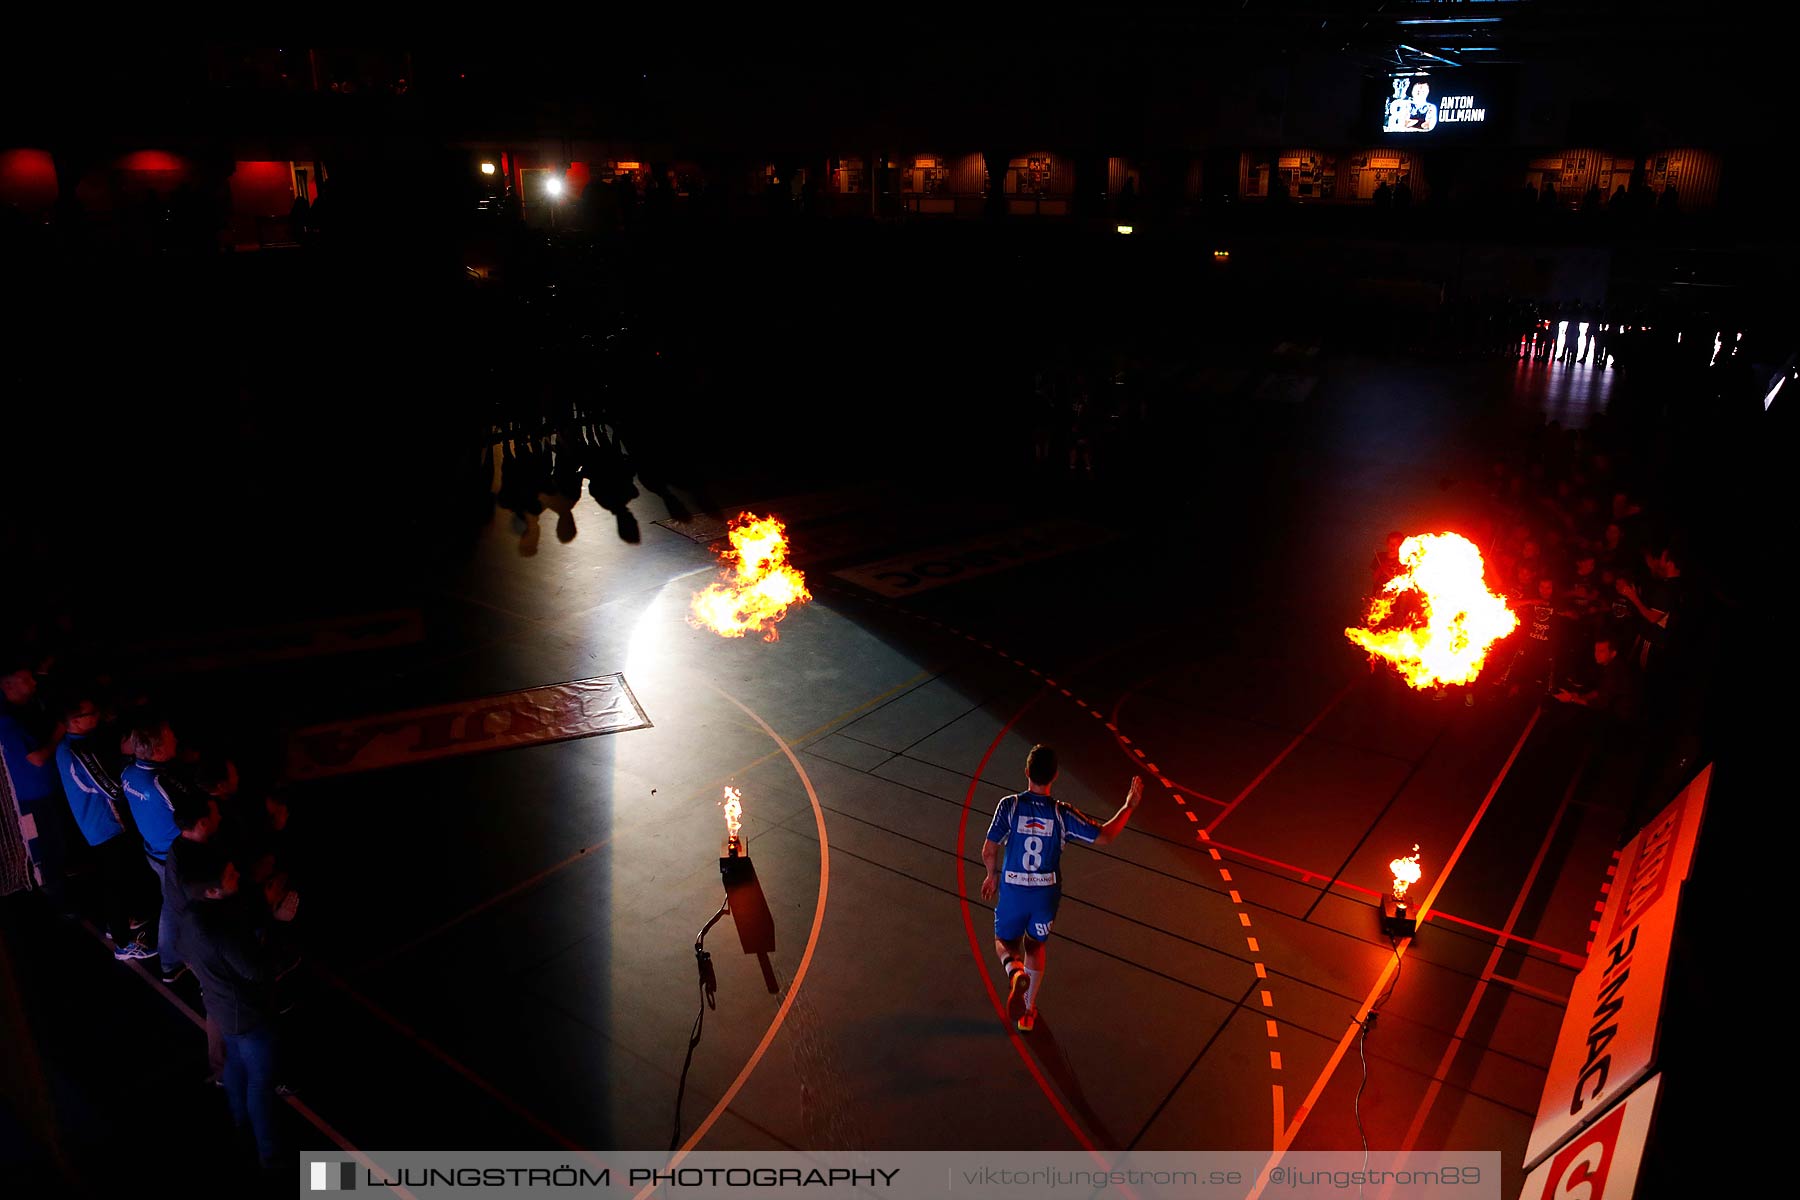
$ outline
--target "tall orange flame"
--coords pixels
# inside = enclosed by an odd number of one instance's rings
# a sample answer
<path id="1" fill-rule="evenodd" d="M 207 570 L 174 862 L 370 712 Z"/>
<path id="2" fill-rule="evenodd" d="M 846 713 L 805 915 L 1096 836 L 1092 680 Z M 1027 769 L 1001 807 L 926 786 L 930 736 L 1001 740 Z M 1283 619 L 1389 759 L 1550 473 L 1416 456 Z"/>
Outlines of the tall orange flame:
<path id="1" fill-rule="evenodd" d="M 1410 686 L 1422 690 L 1441 685 L 1470 683 L 1478 676 L 1492 643 L 1512 632 L 1519 620 L 1501 597 L 1489 591 L 1484 578 L 1484 564 L 1479 550 L 1469 540 L 1453 533 L 1415 535 L 1404 540 L 1398 553 L 1402 571 L 1383 586 L 1383 594 L 1372 601 L 1363 627 L 1345 629 L 1346 637 L 1375 657 L 1389 661 Z M 1411 592 L 1419 602 L 1401 625 L 1382 628 L 1393 614 L 1398 599 Z"/>
<path id="2" fill-rule="evenodd" d="M 1422 868 L 1420 864 L 1420 846 L 1415 844 L 1411 855 L 1390 860 L 1389 867 L 1393 877 L 1392 892 L 1396 902 L 1404 901 L 1408 888 L 1422 877 Z"/>
<path id="3" fill-rule="evenodd" d="M 775 624 L 785 616 L 789 607 L 812 599 L 802 574 L 788 563 L 789 546 L 784 524 L 776 517 L 761 518 L 747 512 L 730 522 L 728 532 L 730 547 L 718 553 L 724 577 L 693 596 L 690 614 L 691 622 L 726 637 L 741 637 L 750 632 L 763 632 L 765 642 L 778 640 Z"/>
<path id="4" fill-rule="evenodd" d="M 740 832 L 742 813 L 741 790 L 726 785 L 724 789 L 723 808 L 728 831 L 728 837 L 734 841 Z"/>

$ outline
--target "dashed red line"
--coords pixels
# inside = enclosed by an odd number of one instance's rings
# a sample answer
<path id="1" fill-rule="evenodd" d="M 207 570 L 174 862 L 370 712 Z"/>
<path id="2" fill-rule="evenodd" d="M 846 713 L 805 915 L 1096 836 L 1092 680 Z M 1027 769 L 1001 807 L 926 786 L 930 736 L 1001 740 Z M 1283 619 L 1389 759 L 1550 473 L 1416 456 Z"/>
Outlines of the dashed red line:
<path id="1" fill-rule="evenodd" d="M 970 633 L 961 633 L 965 639 L 997 654 L 1073 701 L 1096 719 L 1105 721 L 1105 728 L 1115 736 L 1122 747 L 1129 748 L 1164 788 L 1172 793 L 1172 798 L 1191 823 L 1199 824 L 1197 814 L 1187 806 L 1187 801 L 1155 763 L 1148 760 L 1146 751 L 1133 746 L 1131 738 L 1121 733 L 1115 721 L 1106 721 L 1102 712 L 1034 667 Z M 1232 813 L 1242 802 L 1318 724 L 1343 696 L 1341 691 L 1279 756 L 1229 803 L 1195 791 L 1196 798 L 1218 805 L 1223 811 L 1213 821 L 1214 826 Z M 1094 1152 L 1093 1145 L 1054 1092 L 1017 1035 L 1007 1030 L 1032 1076 L 1065 1124 L 1090 1153 Z M 1004 1018 L 1004 1009 L 987 970 L 986 962 L 975 934 L 966 896 L 964 864 L 959 854 L 958 869 L 958 889 L 962 899 L 963 915 L 972 953 L 982 972 L 983 980 L 996 1011 Z M 1283 1094 L 1280 1084 L 1272 1084 L 1275 1138 L 1279 1141 L 1283 1117 Z M 977 771 L 977 780 L 995 748 L 1023 712 L 1022 707 L 995 738 Z M 1274 1007 L 1272 992 L 1260 989 L 1260 1002 L 1266 1010 Z M 1267 965 L 1259 960 L 1253 964 L 1257 980 L 1267 980 Z M 1270 1070 L 1279 1072 L 1282 1068 L 1281 1054 L 1270 1050 Z M 1266 1021 L 1267 1036 L 1272 1039 L 1279 1037 L 1277 1022 L 1271 1018 Z M 1251 928 L 1252 922 L 1249 913 L 1240 909 L 1237 914 L 1242 927 Z M 1246 943 L 1251 954 L 1261 953 L 1257 938 L 1247 936 Z M 1233 905 L 1243 905 L 1241 894 L 1234 888 L 1227 890 Z M 1197 828 L 1197 838 L 1204 842 L 1211 840 L 1208 827 Z M 962 819 L 965 826 L 974 790 L 972 783 Z M 1220 868 L 1221 879 L 1228 884 L 1233 882 L 1229 869 Z M 1209 853 L 1213 861 L 1222 861 L 1220 850 L 1209 846 Z M 947 628 L 953 633 L 962 632 L 933 619 L 933 627 Z M 884 602 L 885 606 L 901 612 L 906 610 Z M 959 829 L 959 847 L 963 831 Z"/>

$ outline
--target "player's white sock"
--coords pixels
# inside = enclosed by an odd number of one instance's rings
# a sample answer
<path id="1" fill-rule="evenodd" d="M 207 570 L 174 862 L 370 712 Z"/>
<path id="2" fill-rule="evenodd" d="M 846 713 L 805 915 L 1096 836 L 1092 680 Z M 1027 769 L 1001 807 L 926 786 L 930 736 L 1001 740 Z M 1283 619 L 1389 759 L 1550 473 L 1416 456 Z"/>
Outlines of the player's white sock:
<path id="1" fill-rule="evenodd" d="M 1026 999 L 1026 1006 L 1028 1010 L 1035 1010 L 1037 997 L 1043 978 L 1044 970 L 1033 970 L 1028 967 L 1024 967 L 1029 981 Z"/>

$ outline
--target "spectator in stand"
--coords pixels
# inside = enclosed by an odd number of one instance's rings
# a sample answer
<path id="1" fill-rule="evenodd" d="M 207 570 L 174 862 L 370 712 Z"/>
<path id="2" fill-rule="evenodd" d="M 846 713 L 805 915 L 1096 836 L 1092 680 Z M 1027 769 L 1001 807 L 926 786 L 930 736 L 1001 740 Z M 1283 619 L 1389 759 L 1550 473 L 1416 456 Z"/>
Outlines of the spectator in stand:
<path id="1" fill-rule="evenodd" d="M 157 945 L 163 982 L 174 983 L 187 970 L 180 941 L 179 916 L 166 901 L 169 894 L 168 853 L 182 832 L 174 819 L 176 798 L 195 789 L 176 764 L 180 745 L 166 719 L 156 714 L 141 714 L 134 724 L 129 743 L 135 760 L 120 773 L 132 816 L 137 826 L 145 855 L 161 884 L 164 901 L 158 923 Z"/>
<path id="2" fill-rule="evenodd" d="M 1575 573 L 1567 594 L 1567 608 L 1577 620 L 1590 621 L 1598 616 L 1610 601 L 1611 596 L 1603 596 L 1600 590 L 1600 579 L 1594 554 L 1586 549 L 1577 552 L 1574 565 Z"/>
<path id="3" fill-rule="evenodd" d="M 1617 571 L 1622 565 L 1625 555 L 1625 549 L 1623 541 L 1623 527 L 1616 521 L 1608 521 L 1604 528 L 1600 542 L 1595 551 L 1598 566 L 1603 570 Z"/>
<path id="4" fill-rule="evenodd" d="M 1521 613 L 1524 638 L 1508 676 L 1514 692 L 1523 687 L 1546 687 L 1554 672 L 1556 655 L 1556 588 L 1553 578 L 1539 575 L 1534 597 L 1526 602 Z"/>
<path id="5" fill-rule="evenodd" d="M 1679 625 L 1679 614 L 1685 589 L 1680 566 L 1673 548 L 1666 545 L 1656 551 L 1646 550 L 1643 557 L 1652 582 L 1642 593 L 1629 578 L 1618 579 L 1616 590 L 1635 610 L 1639 621 L 1637 631 L 1640 643 L 1636 657 L 1638 666 L 1647 671 L 1653 670 L 1652 663 L 1665 655 L 1673 629 Z"/>
<path id="6" fill-rule="evenodd" d="M 1621 542 L 1628 556 L 1641 539 L 1642 507 L 1627 491 L 1615 491 L 1611 501 L 1611 520 L 1621 528 Z"/>
<path id="7" fill-rule="evenodd" d="M 1540 545 L 1536 538 L 1528 536 L 1520 543 L 1517 560 L 1519 567 L 1529 569 L 1533 574 L 1530 581 L 1531 589 L 1530 595 L 1536 595 L 1537 580 L 1544 576 L 1544 560 L 1541 554 Z"/>
<path id="8" fill-rule="evenodd" d="M 1594 640 L 1592 656 L 1593 670 L 1582 672 L 1579 678 L 1571 681 L 1553 693 L 1553 698 L 1562 703 L 1582 706 L 1602 716 L 1615 725 L 1629 724 L 1637 715 L 1637 675 L 1628 658 L 1619 652 L 1618 645 L 1609 634 L 1601 633 Z"/>
<path id="9" fill-rule="evenodd" d="M 1084 375 L 1077 374 L 1070 394 L 1068 406 L 1068 433 L 1069 445 L 1068 464 L 1070 472 L 1090 479 L 1094 477 L 1093 454 L 1096 422 L 1097 418 Z"/>
<path id="10" fill-rule="evenodd" d="M 117 738 L 101 733 L 102 715 L 91 688 L 71 688 L 65 703 L 66 734 L 55 750 L 61 784 L 75 824 L 93 853 L 103 923 L 116 959 L 123 961 L 156 957 L 157 951 L 134 934 L 133 904 L 145 891 L 140 882 L 143 870 L 134 831 L 128 831 L 128 806 L 121 778 Z"/>
<path id="11" fill-rule="evenodd" d="M 51 718 L 39 693 L 35 664 L 20 652 L 0 662 L 0 767 L 6 774 L 24 844 L 32 864 L 36 882 L 59 912 L 70 913 L 65 875 L 66 857 L 71 836 L 69 810 L 58 781 L 55 751 L 65 731 L 62 723 Z"/>
<path id="12" fill-rule="evenodd" d="M 1534 565 L 1524 562 L 1515 562 L 1512 570 L 1513 580 L 1507 594 L 1517 610 L 1536 600 L 1538 572 Z"/>

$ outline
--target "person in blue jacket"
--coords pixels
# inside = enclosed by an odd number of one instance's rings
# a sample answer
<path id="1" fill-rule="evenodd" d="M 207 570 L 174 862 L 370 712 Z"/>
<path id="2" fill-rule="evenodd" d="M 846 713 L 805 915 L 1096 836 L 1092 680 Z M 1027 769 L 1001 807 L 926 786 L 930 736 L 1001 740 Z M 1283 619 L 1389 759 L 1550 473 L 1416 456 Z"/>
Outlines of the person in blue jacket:
<path id="1" fill-rule="evenodd" d="M 0 660 L 0 769 L 5 773 L 23 843 L 34 869 L 35 882 L 61 911 L 69 911 L 64 871 L 69 822 L 57 776 L 55 750 L 64 728 L 50 719 L 41 700 L 34 665 L 20 655 Z"/>
<path id="2" fill-rule="evenodd" d="M 177 764 L 178 742 L 167 721 L 159 715 L 144 715 L 134 722 L 131 738 L 134 761 L 122 770 L 121 779 L 132 817 L 138 829 L 144 853 L 166 896 L 169 851 L 181 832 L 173 814 L 178 794 L 195 790 Z M 158 921 L 157 945 L 163 982 L 174 983 L 186 970 L 180 944 L 179 915 L 165 900 Z"/>
<path id="3" fill-rule="evenodd" d="M 102 715 L 91 689 L 73 689 L 65 699 L 64 716 L 67 732 L 55 751 L 61 785 L 76 827 L 93 851 L 104 924 L 116 958 L 123 961 L 153 957 L 158 953 L 133 934 L 131 906 L 134 898 L 145 893 L 136 877 L 142 872 L 134 836 L 127 830 L 128 808 L 119 769 L 117 741 L 99 733 Z"/>

